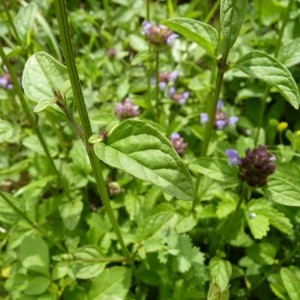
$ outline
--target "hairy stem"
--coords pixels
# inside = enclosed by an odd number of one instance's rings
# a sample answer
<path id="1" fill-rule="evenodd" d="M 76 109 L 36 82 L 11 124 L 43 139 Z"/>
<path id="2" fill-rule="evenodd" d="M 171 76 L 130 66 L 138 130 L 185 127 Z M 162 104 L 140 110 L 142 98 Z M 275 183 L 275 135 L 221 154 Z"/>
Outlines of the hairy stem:
<path id="1" fill-rule="evenodd" d="M 134 270 L 134 266 L 127 248 L 124 242 L 119 226 L 116 220 L 111 207 L 107 189 L 104 180 L 100 163 L 91 146 L 88 142 L 89 137 L 92 135 L 92 131 L 81 88 L 74 55 L 71 38 L 69 25 L 67 17 L 66 4 L 64 0 L 55 0 L 54 3 L 61 37 L 63 53 L 64 55 L 69 75 L 74 96 L 75 105 L 77 107 L 83 131 L 83 139 L 96 181 L 99 194 L 115 232 L 119 243 L 125 257 L 127 257 L 129 262 Z"/>

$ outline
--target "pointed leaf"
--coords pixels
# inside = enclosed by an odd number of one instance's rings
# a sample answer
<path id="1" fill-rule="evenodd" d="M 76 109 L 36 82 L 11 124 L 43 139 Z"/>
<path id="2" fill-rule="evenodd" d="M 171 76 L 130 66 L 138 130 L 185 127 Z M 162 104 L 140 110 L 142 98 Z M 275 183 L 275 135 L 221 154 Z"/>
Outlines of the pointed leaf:
<path id="1" fill-rule="evenodd" d="M 224 260 L 218 257 L 215 257 L 210 260 L 209 265 L 209 269 L 211 281 L 213 281 L 217 283 L 220 288 L 221 291 L 225 290 L 227 287 L 229 283 L 232 272 L 232 267 L 229 261 Z"/>
<path id="2" fill-rule="evenodd" d="M 23 240 L 19 250 L 19 257 L 20 261 L 24 267 L 32 271 L 45 275 L 49 275 L 49 250 L 47 245 L 42 238 L 38 236 L 33 235 L 31 236 L 26 236 Z"/>
<path id="3" fill-rule="evenodd" d="M 241 27 L 243 23 L 247 8 L 247 0 L 222 0 L 220 5 L 221 23 L 222 30 L 225 42 L 230 49 L 233 46 L 239 34 Z"/>
<path id="4" fill-rule="evenodd" d="M 287 292 L 291 300 L 299 300 L 300 298 L 300 291 L 299 286 L 300 278 L 296 274 L 291 268 L 282 268 L 280 271 L 280 275 Z"/>
<path id="5" fill-rule="evenodd" d="M 300 99 L 298 88 L 296 83 L 294 79 L 288 69 L 275 58 L 264 52 L 260 51 L 252 51 L 241 58 L 236 62 L 235 67 L 236 67 L 251 77 L 259 79 L 265 82 L 271 86 L 276 88 L 282 95 L 293 107 L 297 109 L 299 107 Z"/>
<path id="6" fill-rule="evenodd" d="M 124 267 L 114 267 L 107 269 L 96 278 L 94 280 L 89 290 L 89 295 L 88 299 L 99 300 L 109 299 L 114 300 L 121 300 L 125 299 L 130 286 L 131 278 L 131 271 Z"/>
<path id="7" fill-rule="evenodd" d="M 193 161 L 193 162 L 189 164 L 189 169 L 190 169 L 195 172 L 200 173 L 216 180 L 227 182 L 238 183 L 238 168 L 234 166 L 229 166 L 228 164 L 228 160 L 226 159 L 203 157 L 205 158 L 200 158 Z"/>
<path id="8" fill-rule="evenodd" d="M 100 159 L 109 165 L 123 170 L 142 180 L 146 180 L 156 185 L 166 192 L 173 196 L 183 200 L 190 200 L 194 199 L 194 191 L 191 176 L 180 158 L 167 138 L 165 137 L 155 129 L 144 121 L 129 119 L 121 123 L 110 132 L 104 142 L 96 143 L 94 146 L 95 153 Z"/>
<path id="9" fill-rule="evenodd" d="M 25 94 L 32 100 L 37 102 L 42 101 L 49 101 L 49 106 L 54 98 L 54 94 L 53 90 L 64 92 L 66 84 L 66 81 L 68 81 L 68 73 L 66 67 L 64 66 L 47 53 L 43 52 L 38 52 L 30 57 L 26 63 L 25 66 L 22 79 L 22 85 L 24 89 Z"/>
<path id="10" fill-rule="evenodd" d="M 207 24 L 193 19 L 185 18 L 172 18 L 161 23 L 167 26 L 174 31 L 179 33 L 186 38 L 191 40 L 196 43 L 207 51 L 209 55 L 214 56 L 215 54 L 215 50 L 217 46 L 218 37 L 217 32 L 213 27 Z"/>
<path id="11" fill-rule="evenodd" d="M 300 193 L 300 177 L 294 177 L 282 172 L 278 171 L 272 175 L 268 181 L 267 194 L 269 194 L 272 200 L 283 205 L 291 206 L 295 206 L 300 207 L 300 201 L 299 197 Z"/>
<path id="12" fill-rule="evenodd" d="M 21 8 L 15 18 L 14 23 L 19 35 L 23 42 L 27 41 L 26 40 L 27 34 L 29 34 L 33 27 L 36 15 L 37 15 L 38 10 L 38 6 L 33 1 L 26 6 Z"/>
<path id="13" fill-rule="evenodd" d="M 286 42 L 281 46 L 278 57 L 279 61 L 287 67 L 290 67 L 296 65 L 300 63 L 300 38 L 295 38 L 297 39 L 290 40 Z"/>

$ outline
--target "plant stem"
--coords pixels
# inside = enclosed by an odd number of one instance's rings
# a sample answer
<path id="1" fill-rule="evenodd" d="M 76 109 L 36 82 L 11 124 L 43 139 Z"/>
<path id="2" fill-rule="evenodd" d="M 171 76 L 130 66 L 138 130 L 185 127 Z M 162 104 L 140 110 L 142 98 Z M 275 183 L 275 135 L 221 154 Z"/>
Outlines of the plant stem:
<path id="1" fill-rule="evenodd" d="M 155 90 L 156 106 L 157 120 L 161 119 L 160 118 L 161 107 L 159 106 L 161 105 L 160 101 L 160 97 L 159 80 L 159 52 L 156 48 L 155 53 Z"/>
<path id="2" fill-rule="evenodd" d="M 225 231 L 221 238 L 220 242 L 219 251 L 221 252 L 225 249 L 223 249 L 228 238 L 228 235 L 232 228 L 234 220 L 235 220 L 238 212 L 244 200 L 249 198 L 250 192 L 249 187 L 245 185 L 243 185 L 243 188 L 241 193 L 240 198 L 234 212 L 230 217 L 226 229 L 225 227 Z"/>
<path id="3" fill-rule="evenodd" d="M 222 0 L 218 0 L 213 6 L 210 10 L 207 16 L 204 21 L 204 23 L 208 23 L 207 24 L 209 23 L 211 19 L 214 15 L 220 4 L 220 1 Z"/>
<path id="4" fill-rule="evenodd" d="M 13 21 L 9 10 L 7 5 L 7 1 L 2 1 L 3 7 L 6 15 L 8 19 L 9 26 L 9 30 L 11 29 L 16 40 L 19 45 L 23 44 L 22 43 L 20 37 Z"/>
<path id="5" fill-rule="evenodd" d="M 31 127 L 35 132 L 41 145 L 48 160 L 57 178 L 59 186 L 64 190 L 66 194 L 70 201 L 72 200 L 68 190 L 66 184 L 64 184 L 64 180 L 57 169 L 53 159 L 50 154 L 48 147 L 38 127 L 34 117 L 29 108 L 26 101 L 22 90 L 20 86 L 19 81 L 16 74 L 11 65 L 8 58 L 3 49 L 0 45 L 0 56 L 3 62 L 6 66 L 10 74 L 13 85 L 14 90 L 18 96 L 21 103 L 22 108 L 25 113 L 26 117 L 29 122 Z"/>
<path id="6" fill-rule="evenodd" d="M 224 74 L 226 70 L 226 64 L 229 51 L 229 48 L 224 43 L 222 51 L 222 55 L 218 65 L 218 70 L 215 90 L 211 101 L 209 101 L 208 106 L 208 114 L 209 120 L 205 128 L 203 143 L 202 142 L 201 156 L 206 156 L 207 154 L 208 147 L 214 126 L 215 122 L 215 115 L 220 94 L 223 80 Z"/>
<path id="7" fill-rule="evenodd" d="M 294 3 L 294 0 L 289 0 L 288 6 L 286 10 L 279 33 L 276 45 L 274 52 L 274 57 L 277 58 L 279 53 L 280 48 L 282 43 L 282 39 L 285 28 L 288 21 L 290 12 Z M 260 130 L 262 127 L 263 119 L 267 101 L 267 98 L 269 94 L 270 90 L 270 86 L 268 84 L 265 89 L 264 94 L 261 101 L 262 101 L 261 109 L 260 110 L 258 120 L 258 127 L 256 132 L 255 141 L 255 146 L 258 146 L 258 142 Z"/>
<path id="8" fill-rule="evenodd" d="M 118 224 L 116 220 L 111 207 L 107 189 L 104 180 L 100 163 L 91 146 L 88 142 L 88 138 L 92 135 L 92 131 L 83 96 L 81 88 L 74 55 L 68 21 L 67 17 L 66 4 L 64 0 L 54 0 L 55 8 L 61 37 L 63 53 L 65 58 L 66 64 L 70 79 L 74 97 L 75 104 L 78 110 L 83 131 L 83 138 L 87 153 L 93 170 L 97 185 L 98 191 L 109 218 L 111 222 L 124 255 L 128 260 L 134 270 L 134 265 L 124 241 Z"/>

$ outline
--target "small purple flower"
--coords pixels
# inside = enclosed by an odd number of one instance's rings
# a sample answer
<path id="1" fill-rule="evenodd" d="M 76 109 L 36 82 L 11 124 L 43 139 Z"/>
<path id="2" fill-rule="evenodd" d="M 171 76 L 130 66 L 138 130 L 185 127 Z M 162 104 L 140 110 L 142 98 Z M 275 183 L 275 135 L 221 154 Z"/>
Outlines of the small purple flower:
<path id="1" fill-rule="evenodd" d="M 201 124 L 204 124 L 208 122 L 209 121 L 209 117 L 207 113 L 201 113 L 200 116 L 200 120 Z"/>
<path id="2" fill-rule="evenodd" d="M 225 152 L 228 157 L 228 164 L 231 165 L 239 165 L 241 162 L 241 160 L 237 151 L 232 149 L 227 149 Z"/>
<path id="3" fill-rule="evenodd" d="M 238 122 L 239 118 L 236 116 L 232 116 L 234 117 L 229 117 L 228 122 L 229 125 L 232 125 Z"/>
<path id="4" fill-rule="evenodd" d="M 188 145 L 181 136 L 177 133 L 173 133 L 171 136 L 171 142 L 174 148 L 178 154 L 178 155 L 182 157 L 184 155 L 184 151 L 187 147 Z"/>
<path id="5" fill-rule="evenodd" d="M 159 73 L 159 86 L 161 91 L 164 91 L 168 84 L 169 83 L 175 81 L 179 74 L 179 72 L 178 71 L 174 71 L 170 73 L 163 73 L 165 72 Z M 155 84 L 155 79 L 154 82 Z"/>
<path id="6" fill-rule="evenodd" d="M 132 117 L 134 117 L 140 114 L 139 106 L 138 105 L 134 105 L 129 97 L 127 97 L 122 103 L 118 103 L 116 107 L 115 108 L 115 112 L 119 119 L 122 120 Z"/>
<path id="7" fill-rule="evenodd" d="M 171 87 L 169 91 L 169 95 L 171 99 L 178 103 L 182 105 L 184 105 L 189 97 L 190 93 L 187 91 L 182 93 L 176 92 L 175 88 L 173 87 Z"/>
<path id="8" fill-rule="evenodd" d="M 215 125 L 217 128 L 217 129 L 221 130 L 226 126 L 227 122 L 228 121 L 224 120 L 220 119 L 222 120 L 216 120 Z"/>
<path id="9" fill-rule="evenodd" d="M 224 105 L 224 104 L 222 100 L 218 100 L 217 106 L 217 110 L 222 110 L 222 109 Z"/>
<path id="10" fill-rule="evenodd" d="M 0 76 L 0 86 L 7 89 L 12 89 L 13 87 L 13 86 L 10 74 L 6 66 L 3 66 L 3 69 L 5 73 L 1 75 Z"/>
<path id="11" fill-rule="evenodd" d="M 148 21 L 144 20 L 142 24 L 144 29 L 144 33 L 149 43 L 155 46 L 157 46 L 170 45 L 178 35 L 173 33 L 170 29 L 163 25 L 157 24 L 159 25 L 151 25 Z"/>

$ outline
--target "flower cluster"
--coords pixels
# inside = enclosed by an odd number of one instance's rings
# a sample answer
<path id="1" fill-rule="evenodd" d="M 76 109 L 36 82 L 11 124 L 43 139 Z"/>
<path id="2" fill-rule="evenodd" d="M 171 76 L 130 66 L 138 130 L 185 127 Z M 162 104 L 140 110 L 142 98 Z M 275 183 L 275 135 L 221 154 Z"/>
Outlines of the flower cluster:
<path id="1" fill-rule="evenodd" d="M 272 154 L 267 151 L 267 147 L 263 145 L 259 145 L 256 149 L 252 150 L 248 149 L 245 151 L 246 157 L 240 158 L 236 150 L 228 149 L 227 148 L 226 153 L 229 159 L 229 165 L 239 165 L 239 177 L 241 181 L 245 181 L 249 186 L 254 187 L 264 187 L 267 183 L 267 177 L 275 172 L 276 168 L 274 162 L 276 159 L 275 155 Z"/>
<path id="2" fill-rule="evenodd" d="M 173 133 L 171 136 L 171 142 L 174 148 L 178 154 L 178 155 L 182 157 L 184 155 L 184 151 L 187 147 L 188 145 L 181 136 L 177 133 Z"/>
<path id="3" fill-rule="evenodd" d="M 221 130 L 228 125 L 230 125 L 234 124 L 238 121 L 238 117 L 236 116 L 228 117 L 228 115 L 224 112 L 223 111 L 223 105 L 224 107 L 223 101 L 219 100 L 217 106 L 217 108 L 215 116 L 215 128 Z M 209 120 L 209 116 L 205 113 L 201 113 L 200 116 L 200 122 L 203 124 L 207 123 Z"/>
<path id="4" fill-rule="evenodd" d="M 182 93 L 176 92 L 175 88 L 173 87 L 171 87 L 169 91 L 169 95 L 171 99 L 175 101 L 175 102 L 180 104 L 183 105 L 184 105 L 189 97 L 189 93 L 190 92 L 186 91 Z"/>
<path id="5" fill-rule="evenodd" d="M 151 25 L 146 19 L 143 23 L 144 33 L 149 43 L 155 46 L 162 46 L 167 44 L 169 45 L 172 43 L 174 39 L 178 37 L 178 35 L 173 33 L 170 29 L 163 25 Z"/>
<path id="6" fill-rule="evenodd" d="M 1 75 L 0 76 L 0 86 L 7 89 L 12 89 L 13 87 L 13 86 L 10 74 L 7 69 L 5 65 L 3 68 L 5 73 Z"/>
<path id="7" fill-rule="evenodd" d="M 175 70 L 176 71 L 174 71 L 170 73 L 162 73 L 164 72 L 159 73 L 159 87 L 161 91 L 164 91 L 168 84 L 168 83 L 172 82 L 176 80 L 179 74 L 179 72 Z"/>
<path id="8" fill-rule="evenodd" d="M 132 117 L 134 117 L 140 114 L 139 106 L 138 105 L 134 105 L 129 97 L 128 97 L 122 102 L 117 104 L 117 105 L 115 108 L 115 113 L 120 120 L 123 120 Z"/>

